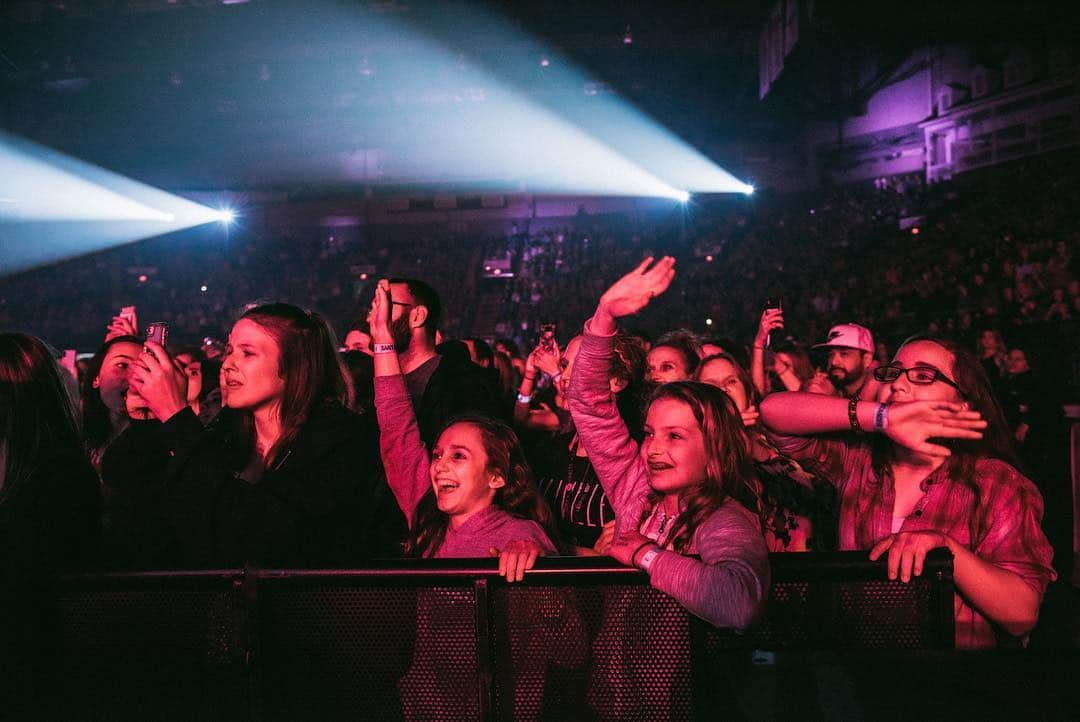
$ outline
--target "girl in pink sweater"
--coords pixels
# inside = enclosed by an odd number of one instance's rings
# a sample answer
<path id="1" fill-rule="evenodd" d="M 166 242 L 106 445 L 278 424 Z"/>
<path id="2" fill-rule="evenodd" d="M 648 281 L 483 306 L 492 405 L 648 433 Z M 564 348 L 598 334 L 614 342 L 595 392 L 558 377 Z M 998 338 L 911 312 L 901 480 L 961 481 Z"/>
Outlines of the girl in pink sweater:
<path id="1" fill-rule="evenodd" d="M 498 553 L 501 573 L 510 581 L 521 580 L 525 570 L 533 565 L 538 555 L 556 553 L 547 528 L 551 528 L 552 514 L 535 488 L 521 445 L 512 430 L 500 422 L 476 416 L 457 419 L 443 430 L 429 454 L 422 442 L 413 407 L 393 344 L 392 314 L 402 307 L 393 305 L 388 282 L 381 281 L 375 293 L 370 319 L 375 352 L 375 402 L 380 431 L 380 448 L 389 484 L 407 520 L 410 532 L 405 552 L 417 557 L 487 557 Z"/>
<path id="2" fill-rule="evenodd" d="M 617 319 L 638 312 L 668 287 L 674 275 L 674 259 L 667 257 L 653 264 L 651 257 L 614 284 L 604 295 L 586 327 L 569 393 L 570 410 L 581 439 L 616 514 L 616 538 L 607 551 L 615 559 L 648 572 L 652 586 L 672 596 L 694 614 L 720 627 L 745 629 L 757 615 L 769 587 L 768 556 L 758 517 L 747 508 L 757 508 L 751 490 L 752 471 L 738 411 L 724 392 L 707 384 L 682 381 L 659 386 L 647 410 L 644 441 L 639 445 L 630 436 L 615 407 L 606 376 Z"/>

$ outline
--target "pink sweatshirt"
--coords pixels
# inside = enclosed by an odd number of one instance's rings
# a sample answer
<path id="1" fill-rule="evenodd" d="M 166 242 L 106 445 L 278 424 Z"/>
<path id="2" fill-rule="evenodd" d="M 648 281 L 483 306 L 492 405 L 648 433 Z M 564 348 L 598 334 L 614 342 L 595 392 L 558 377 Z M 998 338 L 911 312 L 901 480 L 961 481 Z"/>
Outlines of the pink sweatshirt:
<path id="1" fill-rule="evenodd" d="M 411 529 L 416 508 L 424 494 L 432 491 L 429 473 L 430 462 L 428 452 L 421 440 L 415 413 L 402 375 L 375 377 L 375 405 L 380 431 L 380 450 L 389 485 Z M 488 558 L 492 548 L 501 549 L 511 541 L 530 540 L 538 543 L 550 553 L 555 553 L 556 549 L 540 525 L 533 521 L 519 518 L 492 506 L 469 517 L 459 529 L 449 526 L 444 540 L 433 556 L 439 558 Z"/>
<path id="2" fill-rule="evenodd" d="M 652 586 L 672 596 L 691 612 L 716 626 L 743 629 L 752 623 L 760 610 L 769 586 L 768 552 L 756 517 L 735 500 L 729 499 L 694 531 L 689 552 L 700 556 L 700 560 L 669 550 L 663 550 L 648 569 Z M 618 533 L 636 527 L 647 507 L 647 496 L 650 491 L 647 468 L 618 411 L 607 380 L 613 338 L 591 334 L 588 322 L 575 364 L 569 394 L 569 405 L 577 430 L 615 512 Z M 638 531 L 655 541 L 659 536 L 657 514 L 652 510 Z"/>

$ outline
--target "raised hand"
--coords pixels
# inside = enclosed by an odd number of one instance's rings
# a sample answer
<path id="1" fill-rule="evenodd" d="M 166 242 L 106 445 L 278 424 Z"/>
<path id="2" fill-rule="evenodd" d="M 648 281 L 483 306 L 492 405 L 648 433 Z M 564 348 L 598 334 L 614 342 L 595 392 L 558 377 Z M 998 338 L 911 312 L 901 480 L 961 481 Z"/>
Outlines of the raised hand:
<path id="1" fill-rule="evenodd" d="M 382 278 L 376 286 L 372 303 L 368 316 L 368 322 L 373 343 L 386 344 L 395 343 L 391 326 L 392 305 L 390 294 L 390 286 L 388 280 Z"/>
<path id="2" fill-rule="evenodd" d="M 531 375 L 536 369 L 550 376 L 556 376 L 560 370 L 561 351 L 553 339 L 550 346 L 540 343 L 526 359 L 525 368 L 526 375 Z"/>
<path id="3" fill-rule="evenodd" d="M 947 447 L 929 442 L 930 438 L 980 439 L 987 423 L 978 412 L 969 410 L 965 404 L 940 401 L 893 402 L 889 407 L 887 424 L 884 433 L 896 443 L 914 451 L 935 456 L 948 456 L 952 453 Z"/>
<path id="4" fill-rule="evenodd" d="M 769 338 L 770 333 L 775 330 L 782 330 L 784 326 L 783 313 L 782 309 L 777 309 L 769 308 L 764 310 L 760 318 L 757 332 L 753 344 L 756 347 L 764 347 Z"/>
<path id="5" fill-rule="evenodd" d="M 666 291 L 675 275 L 674 266 L 676 260 L 668 255 L 653 263 L 653 257 L 648 257 L 637 267 L 614 283 L 602 296 L 593 319 L 601 327 L 592 329 L 597 333 L 608 334 L 614 332 L 615 320 L 638 312 L 647 306 L 654 297 Z"/>
<path id="6" fill-rule="evenodd" d="M 153 416 L 164 423 L 177 413 L 187 407 L 187 395 L 188 377 L 163 347 L 156 343 L 147 341 L 137 363 L 132 366 L 130 373 L 129 384 L 145 402 Z"/>
<path id="7" fill-rule="evenodd" d="M 139 334 L 137 323 L 137 319 L 126 315 L 119 315 L 113 317 L 107 328 L 105 341 L 122 336 L 138 336 Z"/>

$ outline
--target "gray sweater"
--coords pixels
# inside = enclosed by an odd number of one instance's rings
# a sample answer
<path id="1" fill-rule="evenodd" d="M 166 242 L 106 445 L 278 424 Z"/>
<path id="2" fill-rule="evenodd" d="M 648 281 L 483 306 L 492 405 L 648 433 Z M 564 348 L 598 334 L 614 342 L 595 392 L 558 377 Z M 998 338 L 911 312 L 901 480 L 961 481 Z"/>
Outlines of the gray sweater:
<path id="1" fill-rule="evenodd" d="M 649 570 L 652 586 L 672 596 L 691 612 L 718 627 L 745 629 L 753 622 L 760 610 L 769 586 L 768 552 L 756 517 L 738 502 L 728 499 L 695 530 L 688 553 L 699 555 L 700 561 L 666 548 L 654 561 Z M 650 487 L 647 467 L 618 412 L 607 377 L 613 338 L 591 334 L 587 325 L 575 365 L 569 393 L 569 406 L 580 438 L 585 447 L 617 517 L 617 533 L 637 527 L 644 514 L 647 518 L 637 531 L 655 541 L 660 537 L 655 511 L 647 509 Z"/>

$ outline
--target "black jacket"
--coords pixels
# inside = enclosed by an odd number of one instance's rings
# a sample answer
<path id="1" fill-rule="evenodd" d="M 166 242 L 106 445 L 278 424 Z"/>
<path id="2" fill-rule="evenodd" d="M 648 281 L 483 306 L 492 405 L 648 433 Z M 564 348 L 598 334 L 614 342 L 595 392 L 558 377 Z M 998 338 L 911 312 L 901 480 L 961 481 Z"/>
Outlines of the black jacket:
<path id="1" fill-rule="evenodd" d="M 161 426 L 172 459 L 163 477 L 162 502 L 179 550 L 179 564 L 196 567 L 234 567 L 249 563 L 264 567 L 351 567 L 374 555 L 373 545 L 388 507 L 379 501 L 378 484 L 380 467 L 376 436 L 370 422 L 337 404 L 324 404 L 315 409 L 295 440 L 256 484 L 237 477 L 247 459 L 239 435 L 239 415 L 225 410 L 205 431 L 189 408 L 179 413 Z"/>
<path id="2" fill-rule="evenodd" d="M 444 346 L 450 349 L 450 344 L 444 344 L 437 349 L 440 353 L 440 362 L 428 382 L 415 413 L 422 439 L 427 447 L 431 448 L 442 430 L 452 418 L 465 414 L 475 414 L 507 422 L 498 384 L 487 370 L 471 362 L 468 357 L 452 352 L 444 352 Z"/>
<path id="3" fill-rule="evenodd" d="M 101 530 L 101 494 L 97 475 L 79 448 L 49 449 L 43 452 L 41 463 L 16 494 L 0 504 L 0 717 L 13 719 L 50 716 L 39 706 L 55 694 L 55 675 L 61 650 L 60 619 L 52 584 L 54 573 L 70 570 L 84 570 L 95 564 Z"/>

